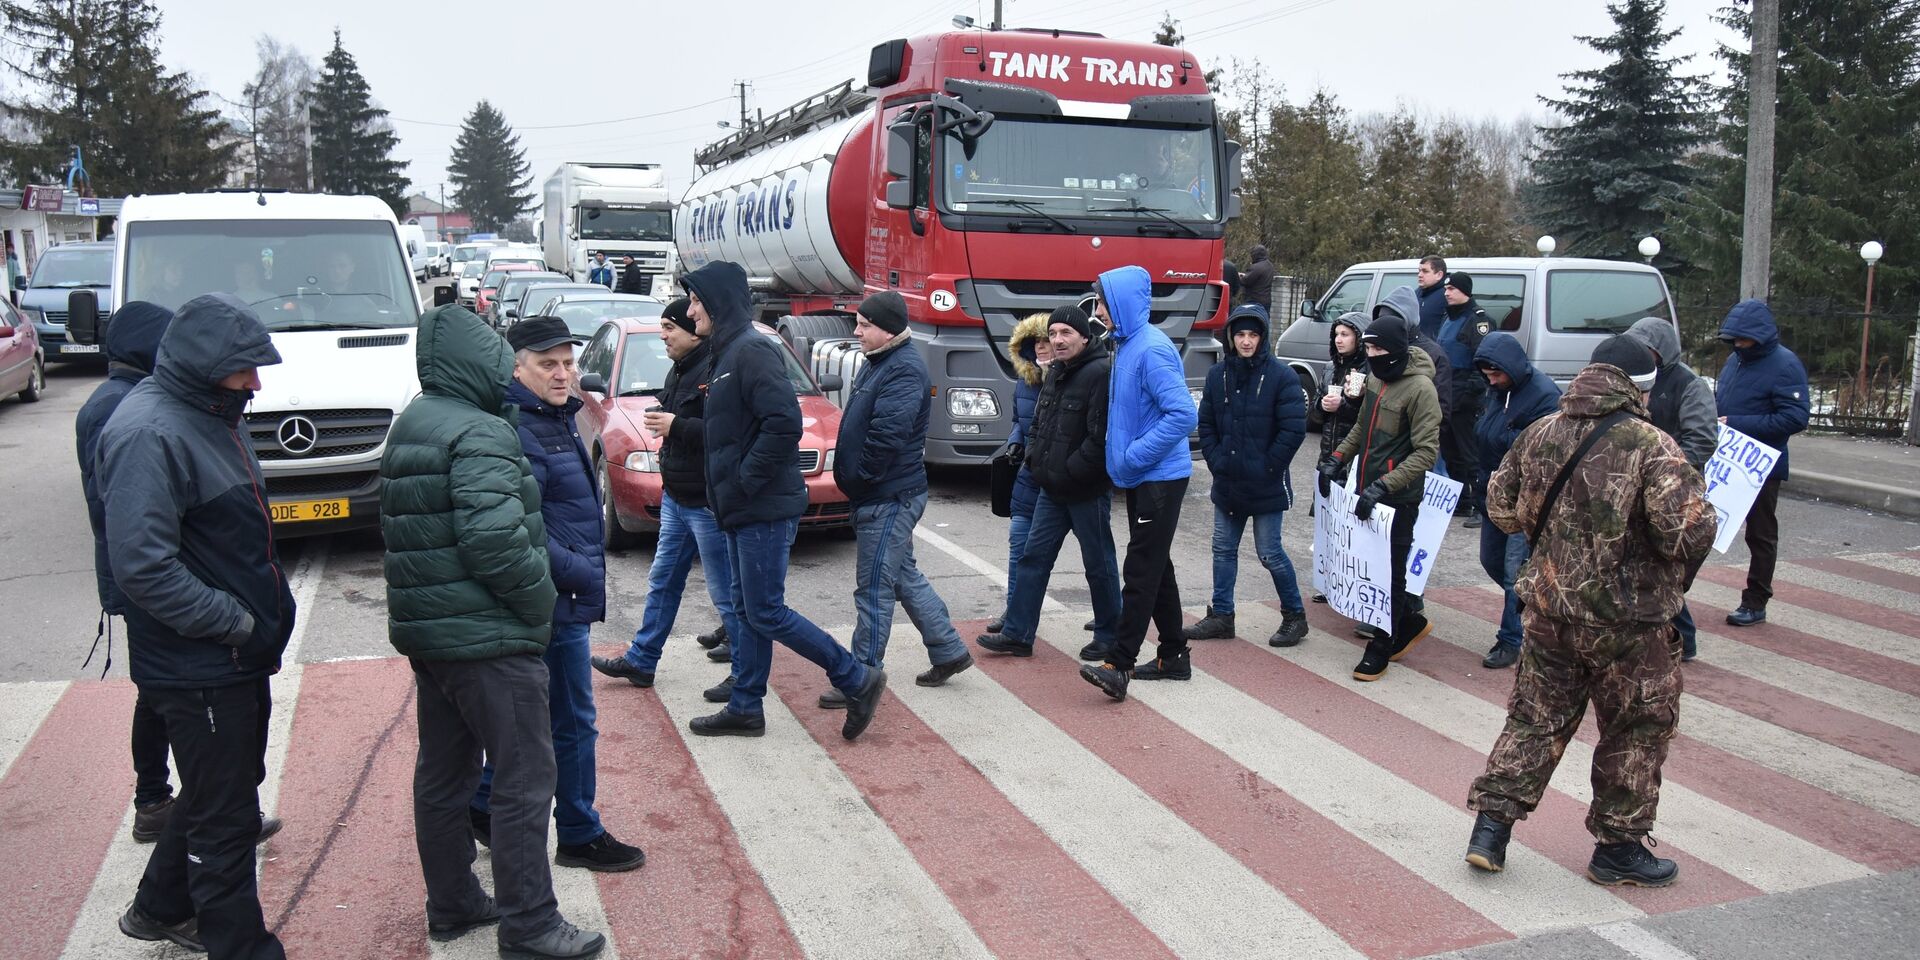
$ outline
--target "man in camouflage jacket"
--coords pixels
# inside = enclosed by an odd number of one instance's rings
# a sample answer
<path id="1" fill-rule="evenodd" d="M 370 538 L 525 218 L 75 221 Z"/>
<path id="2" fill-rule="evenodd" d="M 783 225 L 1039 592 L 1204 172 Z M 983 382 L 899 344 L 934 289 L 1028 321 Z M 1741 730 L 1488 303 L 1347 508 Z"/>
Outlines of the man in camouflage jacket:
<path id="1" fill-rule="evenodd" d="M 1650 350 L 1627 337 L 1613 337 L 1596 349 L 1593 362 L 1572 381 L 1556 412 L 1523 432 L 1488 485 L 1487 518 L 1502 530 L 1531 536 L 1549 488 L 1587 436 L 1616 411 L 1623 416 L 1587 451 L 1560 491 L 1515 588 L 1523 604 L 1524 643 L 1505 728 L 1470 791 L 1469 806 L 1479 812 L 1466 859 L 1479 869 L 1500 870 L 1513 821 L 1524 818 L 1538 803 L 1591 698 L 1601 737 L 1593 752 L 1594 796 L 1586 824 L 1598 843 L 1587 874 L 1595 883 L 1665 886 L 1678 875 L 1674 862 L 1654 857 L 1640 842 L 1654 823 L 1663 761 L 1676 724 L 1681 684 L 1678 649 L 1667 623 L 1681 607 L 1687 564 L 1704 556 L 1715 537 L 1715 514 L 1705 500 L 1703 482 L 1676 442 L 1649 422 L 1644 396 L 1657 372 Z"/>

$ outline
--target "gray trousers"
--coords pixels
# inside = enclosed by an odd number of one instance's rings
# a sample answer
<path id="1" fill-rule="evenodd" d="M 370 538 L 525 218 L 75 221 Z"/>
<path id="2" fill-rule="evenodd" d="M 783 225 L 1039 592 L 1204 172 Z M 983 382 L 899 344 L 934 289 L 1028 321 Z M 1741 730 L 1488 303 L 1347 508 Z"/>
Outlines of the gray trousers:
<path id="1" fill-rule="evenodd" d="M 556 783 L 556 767 L 551 738 L 547 670 L 539 655 L 515 655 L 479 661 L 412 661 L 416 683 L 419 744 L 414 781 L 415 836 L 426 888 L 428 922 L 452 922 L 480 913 L 486 895 L 471 867 L 477 853 L 467 810 L 481 777 L 484 756 L 494 767 L 491 800 L 491 851 L 496 899 L 502 917 L 497 936 L 503 942 L 521 942 L 544 934 L 560 922 L 547 852 L 549 814 Z"/>

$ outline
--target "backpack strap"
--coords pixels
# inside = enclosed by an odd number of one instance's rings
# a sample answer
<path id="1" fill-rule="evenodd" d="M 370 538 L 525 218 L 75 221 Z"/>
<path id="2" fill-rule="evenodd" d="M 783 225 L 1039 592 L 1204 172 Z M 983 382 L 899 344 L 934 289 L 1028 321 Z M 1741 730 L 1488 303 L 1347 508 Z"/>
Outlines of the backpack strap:
<path id="1" fill-rule="evenodd" d="M 1630 416 L 1626 411 L 1617 410 L 1600 420 L 1593 430 L 1589 433 L 1560 471 L 1547 492 L 1528 540 L 1530 548 L 1537 548 L 1538 542 L 1559 495 L 1574 469 L 1597 442 L 1603 436 L 1613 427 Z"/>

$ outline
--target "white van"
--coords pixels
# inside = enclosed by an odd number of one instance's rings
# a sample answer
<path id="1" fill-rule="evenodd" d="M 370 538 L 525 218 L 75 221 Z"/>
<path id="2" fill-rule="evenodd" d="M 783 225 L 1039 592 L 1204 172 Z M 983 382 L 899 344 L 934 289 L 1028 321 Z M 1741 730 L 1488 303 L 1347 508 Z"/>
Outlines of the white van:
<path id="1" fill-rule="evenodd" d="M 379 464 L 391 422 L 418 393 L 413 340 L 421 308 L 398 223 L 386 203 L 374 197 L 239 192 L 129 197 L 118 220 L 111 303 L 102 305 L 102 314 L 135 299 L 174 309 L 206 292 L 230 292 L 251 305 L 269 329 L 283 363 L 261 370 L 262 386 L 244 415 L 252 447 L 261 463 L 277 532 L 307 534 L 378 524 Z"/>
<path id="2" fill-rule="evenodd" d="M 404 247 L 410 263 L 412 274 L 417 280 L 423 281 L 427 279 L 428 266 L 431 258 L 427 248 L 427 242 L 423 228 L 416 224 L 400 224 L 399 228 Z"/>

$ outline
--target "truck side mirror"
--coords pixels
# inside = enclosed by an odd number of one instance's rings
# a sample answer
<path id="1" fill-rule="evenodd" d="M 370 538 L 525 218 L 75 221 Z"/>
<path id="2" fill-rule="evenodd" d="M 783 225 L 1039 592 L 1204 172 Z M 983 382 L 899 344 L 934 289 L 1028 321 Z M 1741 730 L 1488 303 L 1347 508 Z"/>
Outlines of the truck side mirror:
<path id="1" fill-rule="evenodd" d="M 894 179 L 886 183 L 885 198 L 889 208 L 905 210 L 913 208 L 913 167 L 915 128 L 913 123 L 895 123 L 888 128 L 885 164 L 887 174 Z"/>
<path id="2" fill-rule="evenodd" d="M 432 297 L 432 305 L 436 307 L 450 305 L 456 302 L 457 296 L 457 289 L 455 285 L 435 285 Z"/>
<path id="3" fill-rule="evenodd" d="M 1234 141 L 1225 141 L 1225 150 L 1226 194 L 1224 204 L 1224 214 L 1226 219 L 1237 219 L 1242 213 L 1242 192 L 1243 182 L 1242 155 L 1242 145 Z"/>
<path id="4" fill-rule="evenodd" d="M 75 290 L 69 293 L 68 304 L 67 337 L 74 342 L 89 345 L 100 343 L 99 315 L 97 295 L 94 290 Z"/>

